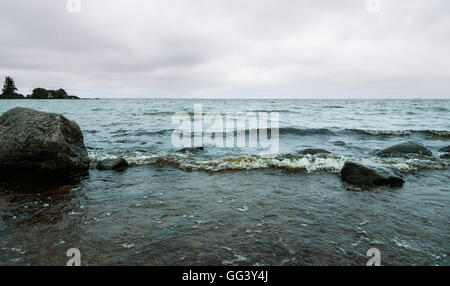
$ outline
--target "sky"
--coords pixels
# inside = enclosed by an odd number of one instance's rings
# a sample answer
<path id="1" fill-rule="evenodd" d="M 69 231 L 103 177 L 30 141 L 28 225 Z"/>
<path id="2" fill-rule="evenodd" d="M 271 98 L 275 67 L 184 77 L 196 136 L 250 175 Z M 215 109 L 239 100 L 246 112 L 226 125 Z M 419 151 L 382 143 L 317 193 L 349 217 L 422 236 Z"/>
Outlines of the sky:
<path id="1" fill-rule="evenodd" d="M 152 97 L 177 98 L 444 98 L 450 98 L 450 0 L 323 0 L 319 1 L 279 0 L 80 0 L 81 10 L 67 4 L 76 0 L 0 0 L 0 77 L 13 76 L 20 93 L 28 94 L 36 87 L 51 89 L 64 88 L 69 94 L 90 98 L 148 98 Z M 373 1 L 368 10 L 367 1 Z"/>

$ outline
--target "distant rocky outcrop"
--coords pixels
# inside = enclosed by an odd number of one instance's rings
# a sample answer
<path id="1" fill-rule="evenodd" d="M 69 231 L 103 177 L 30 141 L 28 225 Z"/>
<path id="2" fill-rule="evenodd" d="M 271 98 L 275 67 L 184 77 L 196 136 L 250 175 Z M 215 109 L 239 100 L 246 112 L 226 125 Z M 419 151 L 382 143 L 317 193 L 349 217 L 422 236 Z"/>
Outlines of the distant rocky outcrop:
<path id="1" fill-rule="evenodd" d="M 18 90 L 16 86 L 13 78 L 6 75 L 1 95 L 0 93 L 0 99 L 26 99 L 24 98 L 31 99 L 80 99 L 76 96 L 68 95 L 64 89 L 52 90 L 47 90 L 43 88 L 36 88 L 33 90 L 31 95 L 24 96 L 16 92 Z"/>
<path id="2" fill-rule="evenodd" d="M 17 94 L 8 95 L 4 94 L 0 95 L 0 99 L 25 99 L 25 97 L 21 94 L 19 94 L 15 93 Z"/>
<path id="3" fill-rule="evenodd" d="M 432 152 L 425 147 L 423 145 L 413 141 L 407 141 L 392 146 L 382 150 L 378 152 L 378 155 L 382 157 L 406 157 L 409 155 L 421 155 L 432 156 Z"/>
<path id="4" fill-rule="evenodd" d="M 341 171 L 341 177 L 342 181 L 355 185 L 362 186 L 379 186 L 402 187 L 404 183 L 403 178 L 399 175 L 395 169 L 382 165 L 369 162 L 357 162 L 347 161 Z"/>
<path id="5" fill-rule="evenodd" d="M 60 114 L 42 112 L 26 108 L 16 107 L 0 116 L 0 178 L 5 179 L 23 180 L 32 179 L 58 181 L 87 173 L 89 168 L 89 158 L 84 143 L 83 135 L 77 123 L 69 120 Z"/>

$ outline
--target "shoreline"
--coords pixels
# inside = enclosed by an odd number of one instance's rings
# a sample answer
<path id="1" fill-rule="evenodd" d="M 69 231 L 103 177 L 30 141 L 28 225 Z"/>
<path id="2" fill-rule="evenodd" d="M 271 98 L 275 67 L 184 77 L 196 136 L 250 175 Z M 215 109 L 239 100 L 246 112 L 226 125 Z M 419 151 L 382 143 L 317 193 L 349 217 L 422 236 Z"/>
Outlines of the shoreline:
<path id="1" fill-rule="evenodd" d="M 429 102 L 427 106 L 413 102 L 393 104 L 354 102 L 338 104 L 344 108 L 325 108 L 336 104 L 325 101 L 302 103 L 262 101 L 243 106 L 239 102 L 222 101 L 220 108 L 216 101 L 204 101 L 205 110 L 218 112 L 256 110 L 286 110 L 280 119 L 290 124 L 281 125 L 280 156 L 275 158 L 261 158 L 257 149 L 223 148 L 180 149 L 170 146 L 171 126 L 170 116 L 176 111 L 191 111 L 190 101 L 105 100 L 68 102 L 69 101 L 25 101 L 24 106 L 59 114 L 78 123 L 83 133 L 90 163 L 89 175 L 79 181 L 67 182 L 61 186 L 46 186 L 28 185 L 29 190 L 0 185 L 0 265 L 65 265 L 67 248 L 80 248 L 83 265 L 365 265 L 367 249 L 375 247 L 381 250 L 382 265 L 449 265 L 446 224 L 450 216 L 448 207 L 450 190 L 443 182 L 449 181 L 448 160 L 439 157 L 446 152 L 448 143 L 446 133 L 426 132 L 383 132 L 387 130 L 448 130 L 442 102 Z M 347 187 L 342 178 L 342 168 L 347 161 L 360 159 L 400 168 L 404 183 L 400 189 L 383 186 L 360 190 Z M 132 165 L 120 171 L 99 171 L 95 164 L 107 158 L 124 158 Z M 410 158 L 384 158 L 401 150 L 415 151 Z M 0 107 L 0 114 L 18 105 L 18 101 L 8 101 Z M 198 167 L 214 170 L 186 171 L 182 169 Z M 400 142 L 412 140 L 417 143 L 397 146 Z M 383 118 L 381 124 L 373 118 Z"/>

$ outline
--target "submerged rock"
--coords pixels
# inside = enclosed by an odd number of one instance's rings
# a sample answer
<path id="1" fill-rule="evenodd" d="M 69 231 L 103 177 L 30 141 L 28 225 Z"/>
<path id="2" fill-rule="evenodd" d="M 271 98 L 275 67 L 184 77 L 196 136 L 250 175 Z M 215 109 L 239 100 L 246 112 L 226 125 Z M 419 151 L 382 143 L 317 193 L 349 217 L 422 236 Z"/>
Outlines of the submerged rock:
<path id="1" fill-rule="evenodd" d="M 450 154 L 450 146 L 445 146 L 447 147 L 444 147 L 438 150 L 441 152 L 449 152 Z"/>
<path id="2" fill-rule="evenodd" d="M 442 155 L 441 154 L 440 158 L 445 159 L 450 159 L 450 153 L 446 153 Z"/>
<path id="3" fill-rule="evenodd" d="M 352 184 L 362 186 L 381 186 L 402 187 L 405 181 L 400 177 L 395 170 L 386 166 L 369 162 L 361 163 L 347 161 L 341 171 L 341 177 L 342 181 Z"/>
<path id="4" fill-rule="evenodd" d="M 330 153 L 330 152 L 324 149 L 316 148 L 307 148 L 300 152 L 301 154 L 306 155 L 314 155 L 322 153 L 326 154 Z"/>
<path id="5" fill-rule="evenodd" d="M 343 141 L 333 141 L 332 144 L 336 146 L 344 146 L 347 144 Z"/>
<path id="6" fill-rule="evenodd" d="M 193 153 L 200 151 L 203 151 L 204 149 L 204 147 L 185 147 L 187 148 L 180 149 L 179 152 L 184 153 L 188 152 Z"/>
<path id="7" fill-rule="evenodd" d="M 111 170 L 122 171 L 128 168 L 129 166 L 128 162 L 124 159 L 123 158 L 119 158 L 117 159 L 107 159 L 103 160 L 97 164 L 97 169 L 102 170 Z"/>
<path id="8" fill-rule="evenodd" d="M 57 181 L 87 173 L 89 169 L 89 159 L 83 136 L 78 124 L 65 118 L 62 114 L 48 113 L 26 108 L 16 107 L 4 113 L 0 118 L 0 178 L 18 180 L 33 179 Z"/>
<path id="9" fill-rule="evenodd" d="M 413 141 L 406 141 L 408 142 L 403 142 L 392 146 L 382 150 L 378 153 L 379 156 L 384 157 L 404 157 L 408 155 L 409 154 L 414 154 L 421 155 L 432 156 L 432 152 L 425 147 L 423 145 Z"/>

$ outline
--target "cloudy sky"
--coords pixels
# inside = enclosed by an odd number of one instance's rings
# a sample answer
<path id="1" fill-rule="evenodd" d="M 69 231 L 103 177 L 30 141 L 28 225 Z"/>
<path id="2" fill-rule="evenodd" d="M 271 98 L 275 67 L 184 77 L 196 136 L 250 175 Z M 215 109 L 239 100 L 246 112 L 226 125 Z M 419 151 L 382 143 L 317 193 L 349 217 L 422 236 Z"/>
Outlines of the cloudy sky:
<path id="1" fill-rule="evenodd" d="M 34 87 L 63 88 L 72 94 L 82 97 L 169 97 L 320 98 L 450 98 L 450 0 L 380 0 L 381 9 L 378 13 L 366 8 L 368 0 L 323 0 L 319 1 L 279 0 L 81 0 L 81 13 L 68 13 L 66 0 L 0 0 L 0 76 L 13 75 L 20 93 L 29 94 Z"/>

